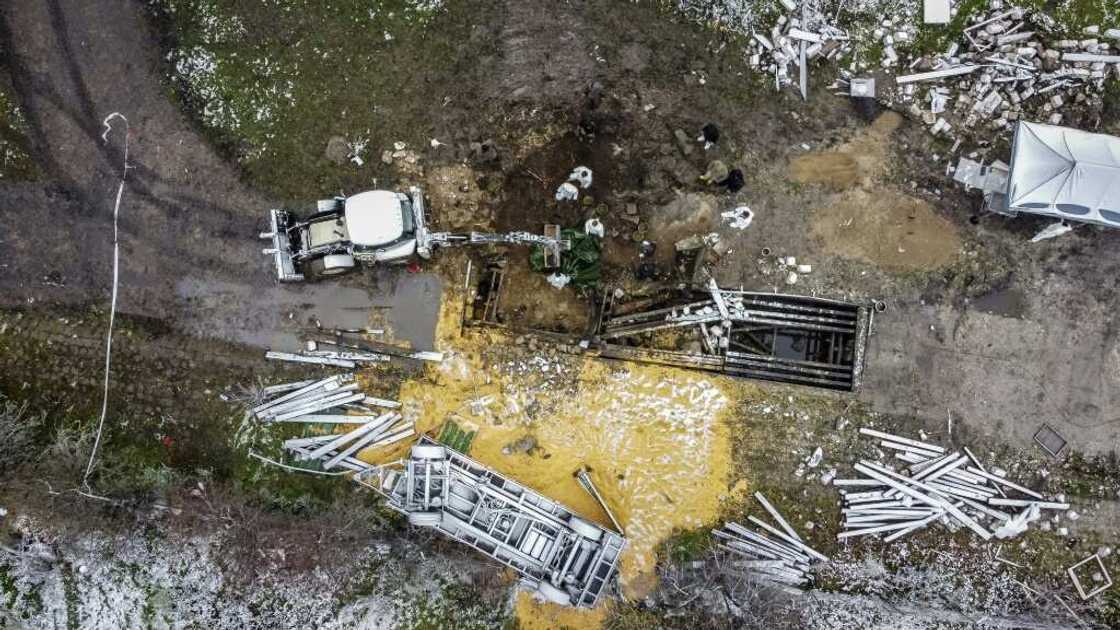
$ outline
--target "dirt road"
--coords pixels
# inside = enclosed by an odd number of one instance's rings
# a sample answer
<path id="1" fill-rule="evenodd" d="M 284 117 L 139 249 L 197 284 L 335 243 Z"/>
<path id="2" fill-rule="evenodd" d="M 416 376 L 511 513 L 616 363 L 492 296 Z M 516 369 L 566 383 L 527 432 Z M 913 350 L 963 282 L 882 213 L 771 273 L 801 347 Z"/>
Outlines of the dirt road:
<path id="1" fill-rule="evenodd" d="M 274 202 L 239 181 L 237 171 L 215 153 L 168 97 L 168 88 L 161 80 L 158 39 L 140 3 L 47 0 L 36 3 L 9 3 L 2 12 L 0 39 L 10 43 L 4 59 L 27 120 L 31 150 L 44 172 L 42 180 L 0 188 L 0 202 L 7 210 L 7 232 L 0 242 L 0 256 L 8 271 L 0 276 L 0 305 L 76 304 L 107 299 L 110 285 L 113 201 L 122 164 L 123 135 L 115 130 L 104 143 L 102 119 L 116 111 L 127 117 L 130 123 L 128 180 L 120 212 L 121 245 L 120 312 L 157 318 L 184 332 L 257 345 L 292 345 L 298 328 L 318 319 L 325 325 L 365 326 L 369 304 L 394 302 L 394 294 L 428 293 L 429 299 L 398 314 L 405 336 L 417 346 L 430 345 L 439 289 L 438 278 L 385 273 L 347 283 L 324 284 L 311 290 L 278 286 L 254 236 L 263 226 L 264 210 Z M 319 191 L 307 191 L 311 201 Z"/>

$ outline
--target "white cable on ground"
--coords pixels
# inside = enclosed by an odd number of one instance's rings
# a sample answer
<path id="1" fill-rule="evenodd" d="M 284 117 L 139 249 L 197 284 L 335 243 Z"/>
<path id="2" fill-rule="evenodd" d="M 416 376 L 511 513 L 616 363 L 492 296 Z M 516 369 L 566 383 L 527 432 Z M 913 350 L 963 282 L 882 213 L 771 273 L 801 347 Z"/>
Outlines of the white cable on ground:
<path id="1" fill-rule="evenodd" d="M 103 122 L 105 129 L 102 135 L 103 142 L 108 142 L 108 135 L 112 130 L 111 121 L 116 118 L 123 120 L 125 125 L 123 164 L 113 212 L 113 277 L 110 312 L 106 343 L 103 392 L 103 398 L 98 428 L 82 483 L 88 489 L 88 479 L 92 472 L 100 442 L 107 413 L 111 359 L 112 337 L 118 293 L 119 273 L 119 241 L 118 220 L 121 201 L 129 167 L 128 162 L 129 138 L 130 128 L 126 117 L 118 112 L 114 112 L 105 118 Z"/>

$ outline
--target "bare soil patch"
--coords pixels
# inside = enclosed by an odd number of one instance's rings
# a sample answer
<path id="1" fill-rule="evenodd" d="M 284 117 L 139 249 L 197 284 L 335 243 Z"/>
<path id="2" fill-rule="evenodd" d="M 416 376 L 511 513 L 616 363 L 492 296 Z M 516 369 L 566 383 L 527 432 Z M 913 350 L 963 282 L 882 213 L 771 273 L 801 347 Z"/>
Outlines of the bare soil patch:
<path id="1" fill-rule="evenodd" d="M 889 271 L 926 270 L 946 265 L 956 259 L 961 247 L 961 240 L 956 226 L 936 213 L 931 205 L 922 200 L 885 187 L 871 191 L 857 189 L 842 193 L 835 202 L 817 211 L 812 219 L 812 233 L 827 252 L 841 257 L 862 260 Z"/>
<path id="2" fill-rule="evenodd" d="M 889 139 L 902 123 L 902 117 L 892 110 L 882 114 L 864 131 L 844 145 L 833 151 L 811 153 L 794 158 L 790 163 L 790 178 L 794 181 L 805 184 L 820 184 L 837 191 L 844 190 L 857 185 L 868 186 L 885 171 L 886 159 L 890 148 Z"/>

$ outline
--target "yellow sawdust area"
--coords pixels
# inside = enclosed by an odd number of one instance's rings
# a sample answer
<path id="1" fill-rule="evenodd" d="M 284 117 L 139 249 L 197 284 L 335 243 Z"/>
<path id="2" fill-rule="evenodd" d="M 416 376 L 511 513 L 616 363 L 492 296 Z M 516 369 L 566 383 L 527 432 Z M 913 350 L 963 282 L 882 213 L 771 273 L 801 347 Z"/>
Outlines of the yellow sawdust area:
<path id="1" fill-rule="evenodd" d="M 529 593 L 522 591 L 517 594 L 514 611 L 521 630 L 593 630 L 601 628 L 607 616 L 607 606 L 599 606 L 594 609 L 580 609 L 537 601 Z"/>
<path id="2" fill-rule="evenodd" d="M 820 241 L 827 252 L 843 257 L 864 260 L 889 271 L 927 270 L 951 263 L 960 254 L 961 242 L 957 226 L 937 214 L 927 202 L 887 188 L 881 188 L 873 191 L 858 189 L 845 192 L 831 205 L 816 212 L 812 224 L 812 235 Z"/>
<path id="3" fill-rule="evenodd" d="M 469 453 L 472 458 L 561 503 L 581 515 L 610 528 L 609 517 L 575 479 L 575 472 L 585 467 L 624 529 L 628 543 L 620 564 L 620 583 L 626 598 L 639 598 L 655 585 L 656 547 L 676 529 L 693 529 L 715 520 L 729 493 L 731 444 L 726 417 L 740 388 L 728 380 L 672 368 L 607 362 L 557 353 L 527 353 L 499 332 L 472 330 L 460 336 L 461 298 L 451 293 L 444 296 L 437 333 L 437 348 L 448 354 L 442 363 L 428 368 L 424 376 L 403 382 L 399 395 L 405 417 L 415 421 L 418 431 L 436 435 L 447 419 L 466 429 L 477 431 Z M 406 454 L 408 444 L 358 455 L 373 464 L 394 460 Z M 518 602 L 519 615 L 542 615 L 540 623 L 548 624 L 547 615 L 564 614 L 550 606 Z M 507 447 L 528 436 L 536 443 L 527 450 Z"/>
<path id="4" fill-rule="evenodd" d="M 954 262 L 961 249 L 960 235 L 955 225 L 937 214 L 929 203 L 879 183 L 889 164 L 891 137 L 902 121 L 898 113 L 887 111 L 849 142 L 832 151 L 806 154 L 790 161 L 790 177 L 797 182 L 821 184 L 835 191 L 813 212 L 812 233 L 828 253 L 841 257 L 865 261 L 888 271 L 898 272 L 933 269 Z"/>

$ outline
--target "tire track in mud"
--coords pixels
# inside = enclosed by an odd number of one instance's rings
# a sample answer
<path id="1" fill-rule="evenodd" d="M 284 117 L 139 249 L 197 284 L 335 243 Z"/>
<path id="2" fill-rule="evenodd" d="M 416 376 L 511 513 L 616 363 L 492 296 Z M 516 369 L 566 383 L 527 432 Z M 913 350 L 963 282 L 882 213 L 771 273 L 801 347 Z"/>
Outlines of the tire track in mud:
<path id="1" fill-rule="evenodd" d="M 299 291 L 279 290 L 256 236 L 264 224 L 264 210 L 275 205 L 240 181 L 236 166 L 226 163 L 195 131 L 190 120 L 167 98 L 158 35 L 141 2 L 84 2 L 77 0 L 46 0 L 41 3 L 11 3 L 0 10 L 0 39 L 8 43 L 3 62 L 26 120 L 32 155 L 45 174 L 39 181 L 0 185 L 0 207 L 6 208 L 9 229 L 0 239 L 0 306 L 80 304 L 107 299 L 110 283 L 112 201 L 121 154 L 118 146 L 101 142 L 100 120 L 115 110 L 132 120 L 130 172 L 121 212 L 121 312 L 156 318 L 189 333 L 244 340 L 236 329 L 277 321 L 276 313 L 297 311 L 304 301 Z M 193 303 L 199 287 L 220 286 L 205 310 L 197 313 Z M 195 288 L 192 296 L 183 295 L 184 282 Z M 330 290 L 318 292 L 328 304 L 333 298 Z"/>

